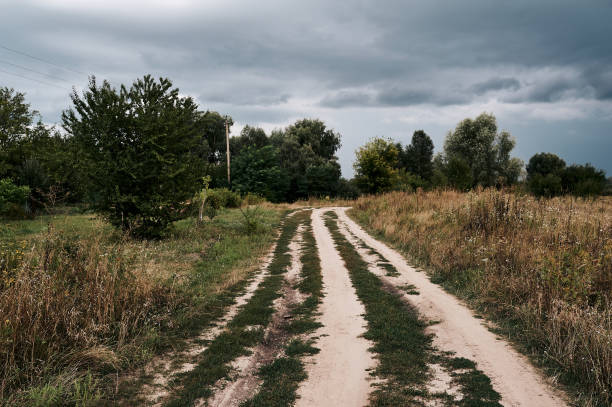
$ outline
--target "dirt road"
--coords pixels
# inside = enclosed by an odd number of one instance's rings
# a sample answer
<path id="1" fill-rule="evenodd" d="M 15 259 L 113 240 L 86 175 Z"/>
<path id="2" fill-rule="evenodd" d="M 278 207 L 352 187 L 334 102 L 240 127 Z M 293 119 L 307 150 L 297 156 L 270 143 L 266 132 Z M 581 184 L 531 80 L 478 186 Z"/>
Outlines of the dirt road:
<path id="1" fill-rule="evenodd" d="M 218 325 L 209 334 L 203 333 L 212 348 L 218 349 L 217 337 L 221 342 L 226 328 L 237 338 L 262 331 L 258 341 L 248 344 L 225 362 L 229 372 L 212 382 L 202 382 L 206 390 L 192 392 L 172 403 L 156 394 L 156 403 L 173 405 L 250 406 L 282 405 L 317 406 L 409 405 L 428 406 L 478 405 L 487 406 L 565 406 L 567 398 L 506 342 L 496 335 L 459 300 L 431 282 L 425 273 L 416 270 L 397 252 L 368 234 L 346 214 L 347 208 L 325 208 L 305 211 L 291 219 L 293 229 L 283 231 L 285 241 L 281 242 L 274 259 L 268 259 L 258 276 Z M 179 370 L 177 378 L 165 380 L 181 391 L 181 377 L 188 377 L 188 369 L 194 369 L 199 377 L 208 377 L 220 367 L 195 362 Z M 237 326 L 233 318 L 243 321 L 251 302 L 271 314 L 264 324 Z M 274 297 L 262 302 L 263 295 L 277 276 L 283 280 Z M 265 269 L 271 264 L 286 264 L 281 268 Z M 207 357 L 205 350 L 199 358 L 205 361 Z"/>

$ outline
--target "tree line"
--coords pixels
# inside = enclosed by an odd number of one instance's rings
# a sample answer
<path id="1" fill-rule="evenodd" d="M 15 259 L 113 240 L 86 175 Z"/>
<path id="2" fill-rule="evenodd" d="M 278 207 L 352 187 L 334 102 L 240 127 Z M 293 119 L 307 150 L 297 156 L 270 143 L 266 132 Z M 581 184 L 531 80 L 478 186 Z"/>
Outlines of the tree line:
<path id="1" fill-rule="evenodd" d="M 341 145 L 341 135 L 317 119 L 303 119 L 268 134 L 261 128 L 245 126 L 239 135 L 230 139 L 231 185 L 226 179 L 225 128 L 233 125 L 232 118 L 214 111 L 202 110 L 192 98 L 181 95 L 168 78 L 155 79 L 147 75 L 128 86 L 113 87 L 107 80 L 99 84 L 93 76 L 82 94 L 71 93 L 71 106 L 62 113 L 61 129 L 44 125 L 40 116 L 25 100 L 24 94 L 7 88 L 0 88 L 0 215 L 16 217 L 29 216 L 59 204 L 85 203 L 115 225 L 137 236 L 158 237 L 176 220 L 189 215 L 194 202 L 203 196 L 211 206 L 220 200 L 219 195 L 201 193 L 210 187 L 244 195 L 253 194 L 274 202 L 290 202 L 311 197 L 357 198 L 358 194 L 410 189 L 445 187 L 466 190 L 477 186 L 500 187 L 516 184 L 522 175 L 523 163 L 510 155 L 515 143 L 508 131 L 498 131 L 495 117 L 489 113 L 463 120 L 447 135 L 442 152 L 434 156 L 434 144 L 423 130 L 416 131 L 407 146 L 382 137 L 373 139 L 356 152 L 355 177 L 350 180 L 343 179 L 336 154 Z M 526 184 L 537 195 L 573 194 L 590 195 L 602 193 L 606 183 L 605 174 L 589 165 L 566 166 L 560 158 L 548 153 L 534 155 L 527 166 Z"/>
<path id="2" fill-rule="evenodd" d="M 483 113 L 474 119 L 467 118 L 459 123 L 454 130 L 449 131 L 444 142 L 443 151 L 435 155 L 433 141 L 423 130 L 414 131 L 410 144 L 406 145 L 381 137 L 374 138 L 356 151 L 354 183 L 365 193 L 378 193 L 393 190 L 413 190 L 417 188 L 452 188 L 465 191 L 478 187 L 494 187 L 498 188 L 520 184 L 536 196 L 553 196 L 565 194 L 580 196 L 594 196 L 612 192 L 612 179 L 606 179 L 605 172 L 589 164 L 581 165 L 575 164 L 567 167 L 562 159 L 551 153 L 539 153 L 530 158 L 525 173 L 523 161 L 510 155 L 516 143 L 508 131 L 498 131 L 495 115 Z"/>

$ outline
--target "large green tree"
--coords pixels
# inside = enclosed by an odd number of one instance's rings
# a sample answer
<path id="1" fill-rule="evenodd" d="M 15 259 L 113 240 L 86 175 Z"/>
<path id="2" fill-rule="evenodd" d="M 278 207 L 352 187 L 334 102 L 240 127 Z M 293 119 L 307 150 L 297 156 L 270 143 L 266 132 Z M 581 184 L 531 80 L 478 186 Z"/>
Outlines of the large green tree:
<path id="1" fill-rule="evenodd" d="M 234 158 L 232 162 L 232 171 L 233 177 L 232 188 L 242 193 L 252 192 L 260 195 L 273 202 L 280 202 L 284 200 L 289 186 L 289 180 L 287 174 L 280 168 L 280 161 L 277 148 L 271 145 L 266 145 L 260 148 L 255 145 L 242 148 L 239 155 Z"/>
<path id="2" fill-rule="evenodd" d="M 507 185 L 515 183 L 518 179 L 523 163 L 519 159 L 510 157 L 510 153 L 514 147 L 515 141 L 507 131 L 498 132 L 496 117 L 491 114 L 483 113 L 474 119 L 469 118 L 460 122 L 455 129 L 447 135 L 444 146 L 444 152 L 447 162 L 464 163 L 469 167 L 469 178 L 471 179 L 472 187 L 478 185 L 485 186 Z"/>
<path id="3" fill-rule="evenodd" d="M 394 185 L 397 174 L 398 154 L 399 156 L 398 148 L 391 140 L 378 137 L 371 140 L 356 151 L 356 160 L 354 164 L 355 174 L 355 182 L 362 191 L 368 193 L 375 193 L 384 192 L 390 190 Z"/>
<path id="4" fill-rule="evenodd" d="M 527 175 L 527 183 L 532 193 L 538 196 L 551 196 L 560 195 L 563 191 L 562 178 L 566 165 L 565 161 L 556 155 L 551 153 L 538 153 L 531 157 L 526 167 Z"/>
<path id="5" fill-rule="evenodd" d="M 341 146 L 339 133 L 327 128 L 322 121 L 315 119 L 302 119 L 282 130 L 274 131 L 270 137 L 270 143 L 278 148 L 282 168 L 289 178 L 289 186 L 286 198 L 287 202 L 307 198 L 311 196 L 332 196 L 336 193 L 341 174 L 340 167 L 335 153 Z"/>
<path id="6" fill-rule="evenodd" d="M 433 174 L 433 165 L 432 160 L 434 147 L 433 142 L 429 136 L 422 130 L 416 130 L 413 134 L 410 144 L 400 151 L 399 160 L 400 167 L 413 174 L 425 180 L 430 180 Z"/>
<path id="7" fill-rule="evenodd" d="M 47 130 L 43 124 L 37 111 L 31 109 L 29 104 L 25 100 L 25 95 L 12 89 L 4 87 L 0 89 L 0 178 L 5 177 L 15 177 L 17 169 L 27 157 L 26 151 L 24 151 L 24 142 L 29 138 L 38 133 L 47 133 Z"/>
<path id="8" fill-rule="evenodd" d="M 92 203 L 95 209 L 104 214 L 112 223 L 139 236 L 148 237 L 159 237 L 171 222 L 184 216 L 187 202 L 201 186 L 200 181 L 205 169 L 205 164 L 201 158 L 202 146 L 201 118 L 193 98 L 180 96 L 178 88 L 173 88 L 170 80 L 163 78 L 156 80 L 149 75 L 137 80 L 128 88 L 122 85 L 118 90 L 105 81 L 99 86 L 93 76 L 82 96 L 74 92 L 71 97 L 73 106 L 62 114 L 64 128 L 76 141 L 91 164 L 87 171 L 97 195 Z"/>

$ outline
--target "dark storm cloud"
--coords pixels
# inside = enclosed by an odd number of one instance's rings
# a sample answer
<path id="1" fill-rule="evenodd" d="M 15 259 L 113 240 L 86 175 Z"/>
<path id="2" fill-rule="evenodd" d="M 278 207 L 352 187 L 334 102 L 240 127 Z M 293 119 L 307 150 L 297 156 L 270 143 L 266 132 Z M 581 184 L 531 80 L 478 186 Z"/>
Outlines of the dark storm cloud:
<path id="1" fill-rule="evenodd" d="M 486 81 L 477 83 L 471 88 L 476 95 L 481 95 L 491 91 L 505 90 L 507 89 L 512 90 L 516 90 L 520 88 L 520 83 L 517 79 L 513 78 L 492 78 Z"/>
<path id="2" fill-rule="evenodd" d="M 117 84 L 128 83 L 146 73 L 170 77 L 183 94 L 197 95 L 203 109 L 222 110 L 235 116 L 238 123 L 284 123 L 293 117 L 329 115 L 329 121 L 342 116 L 335 124 L 340 127 L 353 120 L 340 112 L 347 108 L 376 110 L 380 116 L 393 109 L 424 109 L 428 117 L 440 117 L 441 110 L 468 112 L 471 106 L 493 102 L 534 115 L 541 111 L 530 107 L 534 104 L 549 106 L 553 113 L 556 105 L 564 105 L 559 121 L 575 116 L 599 120 L 598 132 L 611 118 L 606 108 L 612 99 L 612 3 L 607 0 L 594 0 L 584 3 L 562 0 L 495 2 L 488 0 L 445 1 L 441 0 L 417 1 L 389 0 L 382 3 L 358 1 L 245 1 L 207 2 L 184 0 L 166 1 L 34 0 L 3 3 L 0 43 L 72 69 L 62 69 L 0 49 L 0 59 L 65 79 L 61 81 L 20 72 L 53 84 L 49 86 L 0 73 L 0 83 L 26 91 L 33 106 L 40 110 L 47 121 L 57 121 L 61 110 L 68 106 L 71 85 L 86 86 L 88 73 Z M 357 129 L 352 136 L 364 141 L 373 135 Z M 401 122 L 388 131 L 400 133 Z M 525 120 L 513 114 L 517 123 Z"/>

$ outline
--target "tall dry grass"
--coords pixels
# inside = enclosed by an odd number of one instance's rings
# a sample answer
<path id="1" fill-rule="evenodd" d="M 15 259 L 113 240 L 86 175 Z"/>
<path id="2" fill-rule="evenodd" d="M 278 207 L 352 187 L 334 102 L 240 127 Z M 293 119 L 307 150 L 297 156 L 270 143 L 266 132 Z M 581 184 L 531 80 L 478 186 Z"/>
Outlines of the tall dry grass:
<path id="1" fill-rule="evenodd" d="M 132 259 L 124 249 L 125 240 L 109 242 L 104 234 L 92 234 L 76 237 L 51 229 L 36 240 L 31 248 L 23 254 L 22 262 L 13 272 L 12 281 L 0 291 L 0 399 L 12 398 L 23 389 L 68 367 L 73 371 L 85 372 L 87 368 L 104 368 L 105 365 L 114 370 L 122 363 L 117 350 L 148 327 L 159 323 L 163 315 L 161 311 L 173 301 L 172 290 L 140 273 L 133 273 Z"/>
<path id="2" fill-rule="evenodd" d="M 612 398 L 612 199 L 585 200 L 568 197 L 537 200 L 532 197 L 494 190 L 483 190 L 469 193 L 440 191 L 409 193 L 399 192 L 359 198 L 354 204 L 353 214 L 371 230 L 382 235 L 432 271 L 435 279 L 497 318 L 513 338 L 556 369 L 565 382 L 581 383 L 579 397 L 588 405 L 610 405 Z"/>

